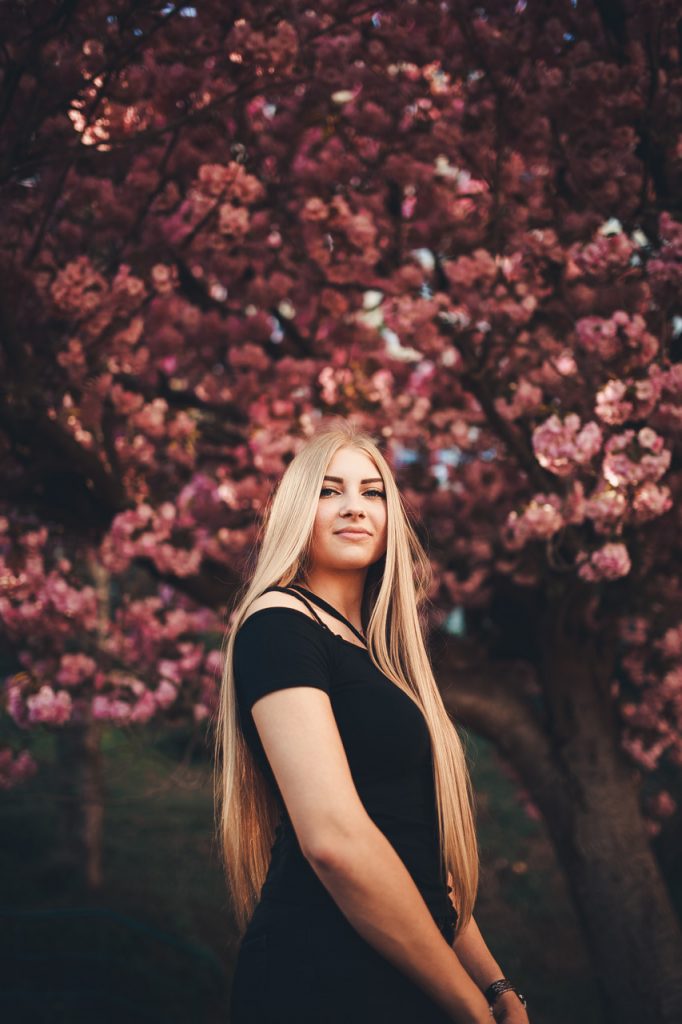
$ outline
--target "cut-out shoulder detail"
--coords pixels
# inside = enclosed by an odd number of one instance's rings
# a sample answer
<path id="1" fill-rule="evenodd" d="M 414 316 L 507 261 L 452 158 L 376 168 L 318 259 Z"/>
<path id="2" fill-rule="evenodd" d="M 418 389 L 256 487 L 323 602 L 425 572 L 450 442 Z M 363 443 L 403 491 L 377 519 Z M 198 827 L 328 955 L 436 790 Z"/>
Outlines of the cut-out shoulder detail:
<path id="1" fill-rule="evenodd" d="M 283 608 L 298 611 L 311 621 L 315 622 L 319 624 L 312 614 L 306 609 L 304 603 L 298 598 L 275 591 L 263 594 L 256 598 L 251 604 L 248 609 L 245 617 L 242 621 L 242 624 L 257 611 L 273 608 Z"/>
<path id="2" fill-rule="evenodd" d="M 299 607 L 295 608 L 290 606 L 278 605 L 272 604 L 272 605 L 256 608 L 251 607 L 248 613 L 240 625 L 239 630 L 249 620 L 262 613 L 278 610 L 301 615 L 319 629 L 336 638 L 345 644 L 368 654 L 369 652 L 367 648 L 353 641 L 348 640 L 339 634 L 335 633 L 325 624 L 317 621 Z"/>

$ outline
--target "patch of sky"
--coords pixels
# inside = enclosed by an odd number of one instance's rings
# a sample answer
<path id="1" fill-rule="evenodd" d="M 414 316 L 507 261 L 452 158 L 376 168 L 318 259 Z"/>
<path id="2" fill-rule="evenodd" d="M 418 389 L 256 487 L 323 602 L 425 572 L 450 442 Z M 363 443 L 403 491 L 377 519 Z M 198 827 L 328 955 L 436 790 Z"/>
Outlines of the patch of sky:
<path id="1" fill-rule="evenodd" d="M 363 310 L 372 310 L 378 307 L 381 303 L 383 299 L 383 292 L 379 290 L 371 289 L 363 292 Z"/>
<path id="2" fill-rule="evenodd" d="M 407 362 L 413 362 L 422 360 L 422 353 L 411 347 L 404 347 L 398 335 L 390 328 L 383 326 L 380 330 L 381 335 L 386 343 L 386 349 L 391 358 L 398 359 Z"/>
<path id="3" fill-rule="evenodd" d="M 430 249 L 423 247 L 411 250 L 411 254 L 425 271 L 429 272 L 433 270 L 435 266 L 435 258 L 433 253 Z"/>
<path id="4" fill-rule="evenodd" d="M 444 622 L 442 627 L 444 631 L 452 635 L 464 635 L 466 632 L 466 622 L 465 609 L 461 606 L 456 606 L 450 612 Z"/>
<path id="5" fill-rule="evenodd" d="M 598 230 L 600 234 L 607 236 L 617 234 L 623 231 L 621 222 L 617 218 L 611 217 L 600 226 Z"/>
<path id="6" fill-rule="evenodd" d="M 421 297 L 427 299 L 432 297 L 433 292 L 427 282 L 423 282 L 420 288 L 420 293 Z"/>
<path id="7" fill-rule="evenodd" d="M 422 460 L 418 451 L 399 445 L 393 452 L 394 462 L 397 467 L 410 465 Z"/>
<path id="8" fill-rule="evenodd" d="M 379 28 L 381 25 L 381 15 L 379 12 L 375 12 L 371 18 L 371 23 L 374 28 Z"/>
<path id="9" fill-rule="evenodd" d="M 273 343 L 280 344 L 284 337 L 280 321 L 276 317 L 272 316 L 271 319 L 272 329 L 270 339 Z"/>
<path id="10" fill-rule="evenodd" d="M 447 486 L 449 478 L 449 473 L 446 466 L 436 463 L 432 468 L 433 475 L 438 481 L 441 488 L 445 488 Z"/>
<path id="11" fill-rule="evenodd" d="M 678 338 L 682 333 L 682 317 L 677 315 L 672 317 L 672 323 L 673 337 Z"/>
<path id="12" fill-rule="evenodd" d="M 190 6 L 183 6 L 179 11 L 180 16 L 185 18 L 197 16 L 197 11 L 196 7 Z"/>
<path id="13" fill-rule="evenodd" d="M 468 460 L 467 455 L 463 450 L 456 445 L 447 449 L 439 449 L 437 453 L 440 462 L 446 466 L 453 466 L 455 467 Z"/>
<path id="14" fill-rule="evenodd" d="M 571 42 L 575 40 L 575 36 L 571 33 L 566 31 L 563 35 L 563 39 L 568 42 Z"/>

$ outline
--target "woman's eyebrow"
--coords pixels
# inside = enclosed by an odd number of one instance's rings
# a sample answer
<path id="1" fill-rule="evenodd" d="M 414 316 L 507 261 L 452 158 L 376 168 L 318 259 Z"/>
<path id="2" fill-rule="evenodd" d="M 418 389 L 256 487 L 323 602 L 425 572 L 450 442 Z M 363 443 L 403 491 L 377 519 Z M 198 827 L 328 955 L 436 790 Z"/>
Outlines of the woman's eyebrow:
<path id="1" fill-rule="evenodd" d="M 367 478 L 360 481 L 361 484 L 365 484 L 371 482 L 378 482 L 383 483 L 381 476 L 376 478 Z M 344 482 L 343 478 L 335 476 L 325 475 L 324 478 L 335 482 L 342 483 Z"/>

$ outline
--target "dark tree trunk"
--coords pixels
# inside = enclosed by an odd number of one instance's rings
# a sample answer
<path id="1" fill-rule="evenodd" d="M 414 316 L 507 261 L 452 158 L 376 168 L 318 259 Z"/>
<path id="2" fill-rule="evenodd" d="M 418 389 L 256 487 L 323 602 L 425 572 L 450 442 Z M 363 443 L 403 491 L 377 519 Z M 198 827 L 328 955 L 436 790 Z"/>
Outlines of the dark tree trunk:
<path id="1" fill-rule="evenodd" d="M 558 600 L 546 604 L 545 621 L 538 623 L 541 646 L 536 682 L 528 665 L 491 663 L 483 671 L 467 660 L 466 644 L 445 654 L 438 677 L 450 677 L 443 696 L 456 721 L 486 736 L 514 767 L 543 816 L 568 883 L 603 1000 L 608 1024 L 678 1024 L 682 1019 L 682 933 L 644 826 L 639 798 L 638 774 L 620 749 L 618 724 L 610 691 L 615 661 L 613 630 L 591 635 L 577 610 Z M 541 693 L 542 709 L 538 712 L 532 707 Z"/>
<path id="2" fill-rule="evenodd" d="M 66 859 L 75 869 L 87 889 L 95 893 L 102 885 L 102 853 L 103 785 L 100 742 L 102 729 L 98 722 L 72 723 L 60 728 L 57 734 L 58 766 L 61 806 L 61 840 Z"/>

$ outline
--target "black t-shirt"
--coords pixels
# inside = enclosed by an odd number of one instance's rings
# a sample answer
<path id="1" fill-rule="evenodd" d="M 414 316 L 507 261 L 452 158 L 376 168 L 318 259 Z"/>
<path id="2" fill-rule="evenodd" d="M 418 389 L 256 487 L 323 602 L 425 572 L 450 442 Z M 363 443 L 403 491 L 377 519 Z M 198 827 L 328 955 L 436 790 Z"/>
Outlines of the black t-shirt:
<path id="1" fill-rule="evenodd" d="M 258 698 L 276 690 L 305 685 L 322 689 L 329 695 L 356 789 L 369 816 L 387 837 L 403 861 L 435 918 L 453 913 L 440 863 L 430 735 L 424 716 L 415 703 L 375 666 L 367 650 L 325 628 L 305 613 L 292 608 L 274 607 L 254 611 L 237 631 L 234 649 L 234 668 L 239 720 L 247 743 L 283 810 L 261 896 L 292 903 L 327 904 L 331 897 L 303 855 L 251 715 L 251 707 Z"/>

